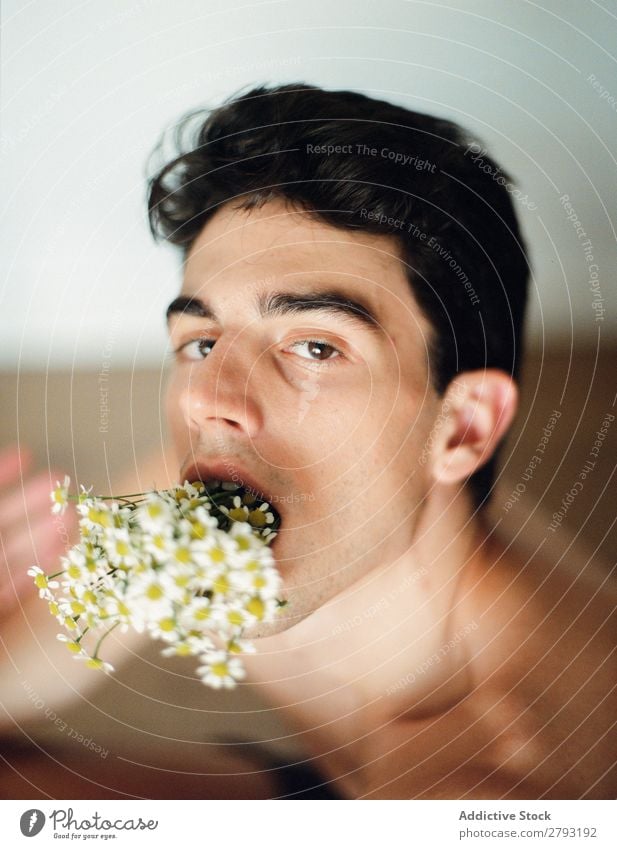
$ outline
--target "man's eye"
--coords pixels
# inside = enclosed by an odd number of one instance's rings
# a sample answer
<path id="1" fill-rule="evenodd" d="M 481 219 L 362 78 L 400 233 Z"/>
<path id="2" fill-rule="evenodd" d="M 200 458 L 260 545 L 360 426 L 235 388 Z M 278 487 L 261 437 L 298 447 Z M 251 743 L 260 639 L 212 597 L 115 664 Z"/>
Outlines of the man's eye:
<path id="1" fill-rule="evenodd" d="M 317 361 L 325 361 L 334 359 L 339 357 L 341 353 L 338 349 L 328 343 L 316 340 L 304 340 L 293 343 L 290 348 L 302 358 Z"/>
<path id="2" fill-rule="evenodd" d="M 211 351 L 215 343 L 215 339 L 202 338 L 198 338 L 185 343 L 176 349 L 176 355 L 182 355 L 185 359 L 197 361 L 205 358 Z"/>

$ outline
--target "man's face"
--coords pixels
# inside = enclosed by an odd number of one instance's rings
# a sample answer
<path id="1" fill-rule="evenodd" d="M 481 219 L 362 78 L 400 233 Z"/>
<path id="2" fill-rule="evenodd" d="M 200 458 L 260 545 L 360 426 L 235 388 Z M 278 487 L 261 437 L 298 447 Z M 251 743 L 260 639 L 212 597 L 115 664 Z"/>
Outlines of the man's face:
<path id="1" fill-rule="evenodd" d="M 278 199 L 248 212 L 227 203 L 209 220 L 192 247 L 185 268 L 182 295 L 194 299 L 186 310 L 182 301 L 170 315 L 171 346 L 177 351 L 168 389 L 168 415 L 182 475 L 198 463 L 202 472 L 215 468 L 214 477 L 248 483 L 274 505 L 282 516 L 282 526 L 273 548 L 289 603 L 279 625 L 262 628 L 264 634 L 292 625 L 375 568 L 386 566 L 410 546 L 421 500 L 429 486 L 427 466 L 419 461 L 437 410 L 437 397 L 430 385 L 427 352 L 430 328 L 413 299 L 395 238 L 336 228 L 316 220 Z"/>

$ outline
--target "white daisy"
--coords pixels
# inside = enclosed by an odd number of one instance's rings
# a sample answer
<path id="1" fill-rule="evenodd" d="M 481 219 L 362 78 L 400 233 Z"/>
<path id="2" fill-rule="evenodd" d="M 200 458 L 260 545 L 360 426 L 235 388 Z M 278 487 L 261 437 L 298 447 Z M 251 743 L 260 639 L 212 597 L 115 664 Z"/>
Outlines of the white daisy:
<path id="1" fill-rule="evenodd" d="M 56 486 L 50 496 L 52 503 L 52 513 L 61 515 L 65 512 L 69 499 L 68 493 L 70 485 L 70 477 L 65 475 L 63 483 L 56 481 Z"/>
<path id="2" fill-rule="evenodd" d="M 84 650 L 80 643 L 64 634 L 58 634 L 56 638 L 59 641 L 65 644 L 68 650 L 77 658 L 89 659 L 89 655 Z"/>
<path id="3" fill-rule="evenodd" d="M 172 508 L 168 502 L 156 493 L 150 493 L 145 502 L 138 507 L 135 512 L 135 519 L 143 529 L 151 533 L 160 533 L 167 534 L 171 529 Z"/>
<path id="4" fill-rule="evenodd" d="M 239 659 L 230 655 L 224 650 L 210 652 L 202 656 L 203 665 L 197 668 L 197 672 L 202 681 L 215 689 L 233 689 L 237 683 L 245 677 L 246 673 Z"/>
<path id="5" fill-rule="evenodd" d="M 188 634 L 179 639 L 178 641 L 162 650 L 161 654 L 165 656 L 195 656 L 204 654 L 215 649 L 212 639 L 207 635 Z"/>
<path id="6" fill-rule="evenodd" d="M 203 682 L 215 688 L 230 688 L 245 676 L 240 656 L 254 647 L 241 637 L 246 627 L 276 614 L 281 583 L 270 548 L 263 540 L 275 536 L 274 515 L 267 504 L 242 494 L 238 485 L 208 489 L 200 482 L 186 482 L 182 487 L 113 500 L 94 496 L 82 487 L 77 508 L 80 518 L 80 541 L 62 560 L 62 583 L 52 580 L 37 566 L 29 571 L 52 613 L 68 632 L 60 638 L 77 658 L 93 668 L 109 672 L 113 669 L 99 655 L 99 646 L 114 627 L 135 629 L 165 643 L 164 655 L 199 656 L 202 662 L 198 670 Z M 216 649 L 214 636 L 225 639 L 227 650 Z M 51 500 L 60 507 L 63 495 Z"/>
<path id="7" fill-rule="evenodd" d="M 153 638 L 162 640 L 169 643 L 177 643 L 181 637 L 181 632 L 176 617 L 172 615 L 158 619 L 152 621 L 149 626 L 148 631 Z"/>
<path id="8" fill-rule="evenodd" d="M 212 603 L 208 598 L 202 597 L 193 597 L 189 603 L 181 608 L 178 616 L 181 627 L 186 631 L 201 631 L 205 628 L 210 628 L 214 620 Z"/>
<path id="9" fill-rule="evenodd" d="M 107 673 L 115 672 L 113 665 L 108 662 L 103 661 L 102 658 L 79 655 L 75 655 L 76 659 L 84 660 L 86 666 L 96 670 L 101 670 Z"/>
<path id="10" fill-rule="evenodd" d="M 35 585 L 39 590 L 39 596 L 49 601 L 53 600 L 55 595 L 50 591 L 59 588 L 59 582 L 54 580 L 50 580 L 40 567 L 36 566 L 32 566 L 27 572 L 29 576 L 33 577 Z"/>
<path id="11" fill-rule="evenodd" d="M 247 611 L 242 603 L 236 602 L 237 603 L 215 604 L 212 605 L 212 621 L 215 626 L 215 630 L 220 634 L 226 637 L 239 637 L 244 629 L 253 619 L 249 611 Z"/>

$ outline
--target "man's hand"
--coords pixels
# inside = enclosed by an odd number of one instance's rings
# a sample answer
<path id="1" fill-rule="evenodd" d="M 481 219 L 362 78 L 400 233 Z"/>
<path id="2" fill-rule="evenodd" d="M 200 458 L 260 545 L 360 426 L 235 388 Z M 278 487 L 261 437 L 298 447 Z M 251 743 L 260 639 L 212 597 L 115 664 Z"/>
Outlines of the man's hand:
<path id="1" fill-rule="evenodd" d="M 25 723 L 40 721 L 41 715 L 24 689 L 23 681 L 30 682 L 40 697 L 58 713 L 86 697 L 95 687 L 105 685 L 105 677 L 76 660 L 56 638 L 61 628 L 38 594 L 28 570 L 34 564 L 50 574 L 61 570 L 60 556 L 79 540 L 77 514 L 70 504 L 64 515 L 52 515 L 50 494 L 57 480 L 63 481 L 64 473 L 55 469 L 34 473 L 31 452 L 11 447 L 0 452 L 0 735 L 13 735 Z M 157 451 L 142 459 L 138 473 L 127 474 L 111 483 L 111 492 L 140 492 L 147 488 L 166 488 L 175 482 L 168 479 L 168 470 L 175 467 L 176 460 Z M 118 629 L 105 644 L 106 658 L 117 670 L 133 653 L 140 650 L 147 638 L 133 631 L 122 635 Z"/>
<path id="2" fill-rule="evenodd" d="M 77 521 L 74 511 L 69 510 L 62 516 L 51 514 L 50 492 L 57 479 L 62 479 L 64 475 L 54 470 L 34 473 L 31 452 L 12 446 L 0 451 L 0 625 L 36 591 L 32 578 L 26 573 L 31 566 L 38 565 L 46 572 L 57 571 L 60 557 L 75 540 Z"/>

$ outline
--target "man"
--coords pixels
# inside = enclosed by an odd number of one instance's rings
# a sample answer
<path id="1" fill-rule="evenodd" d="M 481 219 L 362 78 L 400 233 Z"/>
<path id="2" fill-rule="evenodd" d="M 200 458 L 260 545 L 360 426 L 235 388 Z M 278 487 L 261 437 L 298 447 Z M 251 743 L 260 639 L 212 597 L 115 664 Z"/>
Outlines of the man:
<path id="1" fill-rule="evenodd" d="M 168 384 L 168 412 L 176 455 L 177 478 L 237 480 L 269 499 L 282 516 L 282 528 L 273 546 L 288 603 L 277 618 L 251 631 L 258 652 L 245 658 L 249 676 L 295 734 L 317 774 L 301 776 L 305 787 L 345 798 L 609 798 L 615 794 L 614 735 L 614 598 L 600 581 L 536 559 L 524 562 L 497 540 L 485 516 L 498 448 L 515 414 L 528 267 L 506 175 L 485 153 L 480 169 L 470 154 L 478 145 L 453 124 L 350 92 L 327 92 L 303 84 L 253 90 L 206 116 L 191 115 L 182 129 L 196 131 L 189 144 L 151 179 L 149 204 L 152 230 L 183 249 L 183 284 L 167 313 L 174 361 Z M 264 795 L 281 795 L 265 776 Z"/>
<path id="2" fill-rule="evenodd" d="M 197 128 L 191 144 L 153 178 L 150 188 L 151 229 L 183 249 L 183 290 L 167 311 L 175 364 L 169 381 L 168 406 L 180 477 L 238 480 L 267 497 L 282 513 L 282 529 L 273 547 L 284 580 L 286 607 L 276 621 L 253 631 L 259 651 L 247 660 L 250 676 L 286 717 L 324 777 L 342 796 L 412 798 L 564 798 L 613 796 L 617 785 L 614 744 L 614 600 L 592 580 L 575 580 L 564 570 L 538 561 L 522 562 L 495 540 L 482 512 L 491 492 L 496 451 L 515 414 L 528 267 L 506 176 L 486 154 L 480 170 L 469 153 L 478 146 L 453 124 L 349 92 L 327 92 L 303 84 L 255 89 L 215 110 Z"/>

